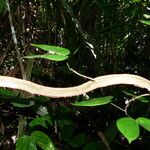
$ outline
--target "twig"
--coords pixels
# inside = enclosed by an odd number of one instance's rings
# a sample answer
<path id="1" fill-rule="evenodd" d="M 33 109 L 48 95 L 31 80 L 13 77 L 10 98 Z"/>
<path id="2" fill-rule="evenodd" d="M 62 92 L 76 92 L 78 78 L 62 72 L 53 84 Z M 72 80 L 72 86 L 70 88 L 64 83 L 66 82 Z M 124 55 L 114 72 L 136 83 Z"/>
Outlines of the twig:
<path id="1" fill-rule="evenodd" d="M 118 106 L 113 103 L 111 103 L 111 105 L 124 112 L 125 112 L 125 110 Z"/>
<path id="2" fill-rule="evenodd" d="M 26 79 L 25 71 L 24 68 L 21 56 L 18 46 L 18 44 L 15 31 L 14 26 L 12 20 L 12 18 L 10 10 L 9 0 L 5 0 L 9 15 L 8 14 L 10 26 L 11 28 L 12 36 L 14 43 L 17 54 L 18 59 L 21 71 L 22 77 L 24 79 Z"/>
<path id="3" fill-rule="evenodd" d="M 67 64 L 68 69 L 79 76 L 81 76 L 82 77 L 90 80 L 95 81 L 95 79 L 81 74 L 76 71 L 70 67 L 68 63 Z"/>
<path id="4" fill-rule="evenodd" d="M 137 99 L 142 98 L 140 97 L 150 96 L 150 94 L 146 93 L 148 94 L 143 94 L 135 97 L 126 102 L 125 112 L 127 115 L 127 110 L 131 102 L 135 101 Z"/>
<path id="5" fill-rule="evenodd" d="M 107 149 L 107 150 L 111 150 L 110 146 L 103 133 L 99 130 L 98 129 L 97 134 L 102 141 L 105 145 Z"/>

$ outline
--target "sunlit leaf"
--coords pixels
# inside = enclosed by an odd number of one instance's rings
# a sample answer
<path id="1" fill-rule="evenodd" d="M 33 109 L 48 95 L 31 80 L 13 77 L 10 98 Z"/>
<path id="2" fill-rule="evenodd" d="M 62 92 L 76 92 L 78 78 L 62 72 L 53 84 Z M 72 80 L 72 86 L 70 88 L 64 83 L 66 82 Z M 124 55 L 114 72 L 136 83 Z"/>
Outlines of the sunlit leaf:
<path id="1" fill-rule="evenodd" d="M 16 150 L 37 150 L 35 142 L 32 137 L 24 135 L 25 136 L 20 137 L 17 141 L 16 146 Z"/>
<path id="2" fill-rule="evenodd" d="M 35 140 L 36 144 L 44 150 L 56 150 L 53 143 L 49 137 L 44 133 L 40 131 L 34 131 L 33 133 L 32 131 L 31 137 Z"/>
<path id="3" fill-rule="evenodd" d="M 139 126 L 141 126 L 145 129 L 149 131 L 150 131 L 150 119 L 141 117 L 140 117 L 136 119 L 137 123 L 141 125 Z"/>
<path id="4" fill-rule="evenodd" d="M 131 0 L 133 4 L 134 3 L 138 3 L 142 0 Z"/>
<path id="5" fill-rule="evenodd" d="M 96 106 L 103 105 L 107 104 L 111 102 L 113 98 L 112 96 L 105 96 L 107 97 L 103 97 L 95 98 L 84 101 L 73 103 L 72 104 L 72 105 L 77 106 Z"/>
<path id="6" fill-rule="evenodd" d="M 53 46 L 41 44 L 32 44 L 32 46 L 36 47 L 49 52 L 53 54 L 61 55 L 65 56 L 70 54 L 70 51 L 68 49 L 61 47 L 57 46 Z"/>
<path id="7" fill-rule="evenodd" d="M 68 56 L 53 54 L 41 54 L 43 55 L 38 55 L 24 56 L 23 58 L 33 59 L 36 58 L 41 58 L 55 61 L 62 61 L 67 59 L 68 57 Z"/>
<path id="8" fill-rule="evenodd" d="M 150 19 L 150 15 L 146 14 L 143 14 L 143 15 L 146 19 Z"/>
<path id="9" fill-rule="evenodd" d="M 139 20 L 140 22 L 146 25 L 150 25 L 150 20 Z"/>
<path id="10" fill-rule="evenodd" d="M 119 130 L 127 139 L 130 144 L 131 142 L 139 137 L 139 127 L 138 123 L 134 119 L 126 117 L 127 118 L 122 118 L 118 120 L 117 121 L 117 126 Z"/>

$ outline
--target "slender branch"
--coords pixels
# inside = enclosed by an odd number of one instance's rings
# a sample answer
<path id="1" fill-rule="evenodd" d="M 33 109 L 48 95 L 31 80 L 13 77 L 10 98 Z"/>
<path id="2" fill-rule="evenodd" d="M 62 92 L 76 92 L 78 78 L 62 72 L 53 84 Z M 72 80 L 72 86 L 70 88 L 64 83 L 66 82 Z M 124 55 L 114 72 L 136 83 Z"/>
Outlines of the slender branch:
<path id="1" fill-rule="evenodd" d="M 135 97 L 126 102 L 125 112 L 127 115 L 127 110 L 131 102 L 135 101 L 137 99 L 142 98 L 140 97 L 150 96 L 150 94 L 146 93 L 148 94 L 143 94 Z"/>
<path id="2" fill-rule="evenodd" d="M 111 105 L 124 112 L 125 112 L 125 110 L 118 106 L 113 103 L 111 103 Z"/>
<path id="3" fill-rule="evenodd" d="M 70 67 L 68 63 L 67 64 L 68 69 L 79 76 L 81 76 L 82 77 L 90 80 L 95 81 L 95 79 L 81 74 L 76 71 Z"/>
<path id="4" fill-rule="evenodd" d="M 12 20 L 11 12 L 10 9 L 9 0 L 5 0 L 9 15 L 8 14 L 9 20 L 9 21 L 11 29 L 12 36 L 14 43 L 17 55 L 17 56 L 19 63 L 21 71 L 22 77 L 24 79 L 26 79 L 25 71 L 24 68 L 21 56 L 18 46 L 18 44 L 15 31 L 14 26 Z"/>

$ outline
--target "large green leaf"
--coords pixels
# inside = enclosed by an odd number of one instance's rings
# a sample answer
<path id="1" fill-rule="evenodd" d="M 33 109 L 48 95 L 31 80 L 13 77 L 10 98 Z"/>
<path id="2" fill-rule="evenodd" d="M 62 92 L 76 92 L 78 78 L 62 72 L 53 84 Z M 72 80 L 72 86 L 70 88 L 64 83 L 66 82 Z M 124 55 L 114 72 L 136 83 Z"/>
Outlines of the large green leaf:
<path id="1" fill-rule="evenodd" d="M 113 98 L 112 96 L 105 96 L 107 97 L 103 97 L 95 98 L 84 101 L 73 103 L 72 104 L 72 105 L 77 106 L 96 106 L 103 105 L 107 104 L 111 102 Z"/>
<path id="2" fill-rule="evenodd" d="M 44 150 L 55 150 L 54 144 L 53 143 L 49 137 L 44 133 L 40 131 L 34 131 L 33 133 L 32 131 L 31 137 L 35 140 L 36 144 Z"/>
<path id="3" fill-rule="evenodd" d="M 117 121 L 117 126 L 119 130 L 127 139 L 130 144 L 133 140 L 134 140 L 138 138 L 139 134 L 139 126 L 137 122 L 135 122 L 137 121 L 131 118 L 127 117 L 126 118 L 122 118 L 118 120 Z"/>
<path id="4" fill-rule="evenodd" d="M 42 48 L 41 49 L 49 52 L 53 54 L 61 55 L 66 56 L 70 54 L 70 51 L 68 49 L 61 47 L 57 46 L 53 46 L 41 44 L 33 44 L 31 45 L 38 48 Z"/>
<path id="5" fill-rule="evenodd" d="M 32 137 L 24 135 L 25 136 L 20 137 L 17 141 L 16 146 L 16 150 L 37 150 L 35 142 Z"/>
<path id="6" fill-rule="evenodd" d="M 139 126 L 141 126 L 147 130 L 150 131 L 150 119 L 141 117 L 140 117 L 136 119 L 137 123 L 141 125 Z"/>
<path id="7" fill-rule="evenodd" d="M 55 61 L 62 61 L 67 59 L 69 57 L 64 55 L 50 54 L 41 54 L 43 55 L 38 55 L 24 56 L 23 58 L 33 59 L 36 58 L 42 58 Z"/>

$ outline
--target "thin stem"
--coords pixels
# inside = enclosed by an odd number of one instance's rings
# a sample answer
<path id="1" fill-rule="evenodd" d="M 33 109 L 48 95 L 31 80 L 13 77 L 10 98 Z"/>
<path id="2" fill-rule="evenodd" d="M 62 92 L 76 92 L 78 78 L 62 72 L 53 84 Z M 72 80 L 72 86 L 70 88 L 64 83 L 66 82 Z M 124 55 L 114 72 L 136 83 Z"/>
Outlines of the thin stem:
<path id="1" fill-rule="evenodd" d="M 140 97 L 150 96 L 150 94 L 146 93 L 148 94 L 143 94 L 135 97 L 131 99 L 126 103 L 125 111 L 127 114 L 127 110 L 131 102 L 135 101 L 137 99 L 142 98 Z"/>
<path id="2" fill-rule="evenodd" d="M 112 105 L 118 109 L 124 112 L 125 112 L 125 110 L 118 106 L 113 103 L 110 104 Z"/>
<path id="3" fill-rule="evenodd" d="M 19 63 L 21 71 L 22 77 L 24 79 L 26 79 L 25 71 L 24 68 L 21 56 L 18 46 L 18 44 L 15 31 L 14 26 L 12 20 L 11 12 L 10 9 L 9 0 L 5 0 L 9 15 L 8 14 L 9 20 L 9 21 L 11 29 L 12 36 L 14 43 L 17 54 L 17 56 Z"/>
<path id="4" fill-rule="evenodd" d="M 80 76 L 87 79 L 94 81 L 96 80 L 92 78 L 81 74 L 76 71 L 70 67 L 68 63 L 67 64 L 68 69 L 79 76 Z"/>

